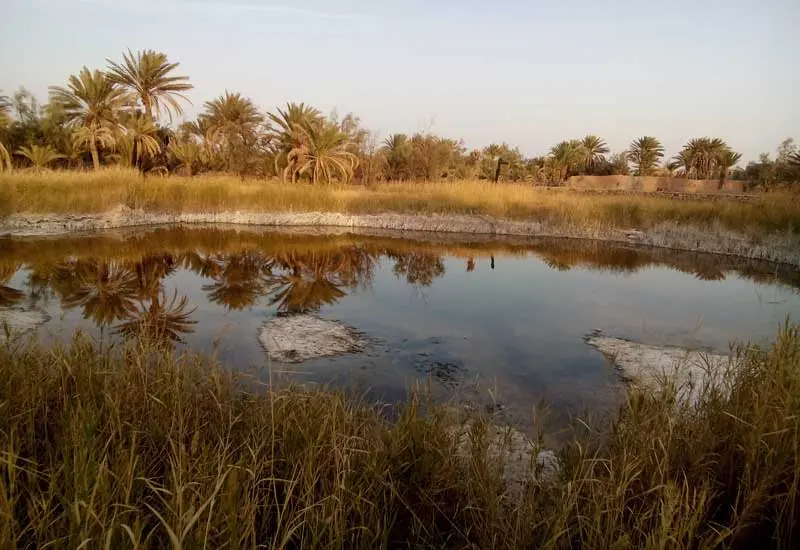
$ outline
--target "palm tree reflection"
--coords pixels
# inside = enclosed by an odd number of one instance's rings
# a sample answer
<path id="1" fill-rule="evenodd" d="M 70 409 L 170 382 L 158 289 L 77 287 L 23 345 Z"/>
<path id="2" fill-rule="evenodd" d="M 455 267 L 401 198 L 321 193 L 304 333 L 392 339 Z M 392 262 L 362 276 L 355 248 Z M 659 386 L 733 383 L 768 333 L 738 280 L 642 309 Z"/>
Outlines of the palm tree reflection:
<path id="1" fill-rule="evenodd" d="M 117 262 L 106 262 L 81 261 L 61 264 L 57 267 L 53 277 L 53 285 L 60 297 L 62 306 L 67 309 L 81 307 L 84 318 L 92 320 L 98 326 L 105 326 L 129 317 L 136 307 L 136 299 L 140 291 L 136 275 L 132 270 Z"/>
<path id="2" fill-rule="evenodd" d="M 268 293 L 267 287 L 271 264 L 265 257 L 251 252 L 225 257 L 209 258 L 202 262 L 201 271 L 214 280 L 201 288 L 208 293 L 208 299 L 212 302 L 222 305 L 232 310 L 241 310 L 251 306 L 262 296 Z"/>
<path id="3" fill-rule="evenodd" d="M 273 279 L 274 287 L 270 294 L 270 305 L 277 305 L 279 311 L 293 313 L 301 313 L 318 310 L 325 305 L 332 305 L 347 294 L 335 284 L 323 276 L 314 276 L 310 278 L 302 274 L 293 274 L 281 275 Z"/>
<path id="4" fill-rule="evenodd" d="M 163 291 L 157 295 L 140 302 L 128 320 L 122 323 L 116 328 L 115 333 L 150 344 L 161 346 L 184 342 L 182 335 L 193 332 L 192 325 L 197 323 L 190 318 L 195 308 L 189 309 L 187 296 L 178 296 L 177 292 L 173 293 L 172 297 L 169 301 Z"/>
<path id="5" fill-rule="evenodd" d="M 445 268 L 442 257 L 431 253 L 421 252 L 399 253 L 388 251 L 387 255 L 391 257 L 396 261 L 392 272 L 399 278 L 404 276 L 409 285 L 430 286 L 435 278 L 442 277 L 445 273 Z"/>
<path id="6" fill-rule="evenodd" d="M 299 313 L 319 310 L 322 306 L 334 304 L 347 294 L 343 288 L 355 288 L 368 285 L 372 278 L 376 258 L 361 247 L 349 247 L 334 252 L 299 254 L 292 253 L 280 255 L 275 258 L 274 269 L 275 273 L 270 279 L 270 305 L 277 305 L 280 312 Z"/>

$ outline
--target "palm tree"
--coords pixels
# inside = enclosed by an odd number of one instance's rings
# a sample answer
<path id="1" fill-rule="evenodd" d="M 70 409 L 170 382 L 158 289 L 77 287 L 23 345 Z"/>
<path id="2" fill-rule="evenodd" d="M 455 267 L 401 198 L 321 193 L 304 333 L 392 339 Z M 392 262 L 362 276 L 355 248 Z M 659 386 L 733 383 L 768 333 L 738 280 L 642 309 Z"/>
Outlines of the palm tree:
<path id="1" fill-rule="evenodd" d="M 193 173 L 193 168 L 202 158 L 202 151 L 200 146 L 194 141 L 185 141 L 174 139 L 169 143 L 169 150 L 173 157 L 178 162 L 178 168 L 182 168 L 186 176 L 191 177 Z"/>
<path id="2" fill-rule="evenodd" d="M 11 101 L 7 96 L 0 94 L 0 128 L 4 127 L 11 123 L 12 118 L 11 115 L 11 109 L 12 105 Z"/>
<path id="3" fill-rule="evenodd" d="M 307 171 L 311 173 L 311 181 L 315 184 L 321 180 L 331 182 L 335 174 L 347 182 L 352 178 L 357 161 L 357 156 L 347 150 L 349 142 L 346 134 L 342 133 L 335 125 L 323 121 L 323 123 L 307 123 L 297 127 L 301 138 L 302 146 L 290 152 L 290 158 L 294 152 L 302 161 L 295 173 L 303 174 Z"/>
<path id="4" fill-rule="evenodd" d="M 106 148 L 113 148 L 116 143 L 116 139 L 113 132 L 109 127 L 100 125 L 95 123 L 88 126 L 82 126 L 74 130 L 72 134 L 72 144 L 75 150 L 80 151 L 87 151 L 91 152 L 93 147 L 100 146 Z"/>
<path id="5" fill-rule="evenodd" d="M 673 166 L 677 174 L 686 178 L 691 178 L 694 174 L 694 160 L 693 153 L 685 148 L 674 156 L 670 164 Z"/>
<path id="6" fill-rule="evenodd" d="M 264 119 L 250 99 L 244 97 L 238 93 L 231 93 L 227 92 L 213 100 L 205 103 L 205 112 L 203 116 L 207 119 L 208 133 L 213 143 L 220 147 L 225 157 L 228 169 L 235 168 L 243 175 L 251 155 L 252 150 L 257 140 L 257 129 Z"/>
<path id="7" fill-rule="evenodd" d="M 239 93 L 231 93 L 226 91 L 224 94 L 213 100 L 205 103 L 205 115 L 208 119 L 209 129 L 213 135 L 225 137 L 233 133 L 240 134 L 254 131 L 258 125 L 262 123 L 264 119 L 250 99 L 245 98 Z"/>
<path id="8" fill-rule="evenodd" d="M 729 148 L 725 142 L 719 138 L 712 138 L 704 137 L 690 140 L 683 148 L 676 158 L 684 168 L 687 177 L 695 176 L 700 179 L 709 179 L 716 171 L 719 157 Z"/>
<path id="9" fill-rule="evenodd" d="M 603 139 L 593 135 L 586 135 L 581 142 L 584 155 L 584 163 L 588 174 L 593 174 L 596 168 L 600 165 L 605 162 L 605 156 L 609 151 L 607 144 Z"/>
<path id="10" fill-rule="evenodd" d="M 0 172 L 12 169 L 12 163 L 11 156 L 6 148 L 2 142 L 0 142 Z"/>
<path id="11" fill-rule="evenodd" d="M 200 143 L 202 147 L 201 154 L 205 157 L 204 161 L 211 163 L 215 154 L 215 145 L 214 134 L 211 119 L 206 115 L 200 115 L 196 120 L 185 122 L 179 127 L 179 135 L 182 141 L 187 142 L 191 141 Z"/>
<path id="12" fill-rule="evenodd" d="M 133 167 L 141 167 L 142 161 L 146 158 L 152 158 L 156 156 L 161 149 L 161 143 L 158 138 L 158 131 L 156 127 L 150 119 L 144 116 L 134 116 L 128 122 L 124 129 L 126 138 L 129 142 L 130 150 L 130 162 Z"/>
<path id="13" fill-rule="evenodd" d="M 273 124 L 272 135 L 279 143 L 281 148 L 287 153 L 301 144 L 297 128 L 303 126 L 322 122 L 323 118 L 320 111 L 303 103 L 287 103 L 285 111 L 277 107 L 277 114 L 272 113 L 268 113 L 268 119 Z"/>
<path id="14" fill-rule="evenodd" d="M 118 127 L 117 118 L 118 112 L 127 100 L 127 93 L 111 81 L 106 74 L 100 71 L 91 71 L 84 67 L 79 74 L 70 76 L 67 87 L 51 87 L 51 100 L 60 105 L 67 125 L 73 127 L 97 127 L 114 128 Z M 88 144 L 92 157 L 95 170 L 100 169 L 98 143 L 103 146 L 102 142 L 94 140 L 88 140 Z"/>
<path id="15" fill-rule="evenodd" d="M 635 167 L 636 175 L 641 176 L 646 176 L 651 175 L 660 160 L 664 155 L 664 148 L 657 138 L 650 136 L 644 136 L 632 142 L 628 152 L 628 158 Z"/>
<path id="16" fill-rule="evenodd" d="M 795 151 L 789 155 L 789 164 L 790 164 L 795 167 L 800 167 L 800 151 Z"/>
<path id="17" fill-rule="evenodd" d="M 559 181 L 566 181 L 570 174 L 570 170 L 585 157 L 582 143 L 577 140 L 571 140 L 569 141 L 562 141 L 551 148 L 550 157 L 553 162 L 555 174 Z"/>
<path id="18" fill-rule="evenodd" d="M 42 170 L 46 168 L 48 164 L 65 157 L 64 155 L 59 153 L 49 145 L 44 146 L 34 145 L 21 147 L 17 152 L 17 154 L 29 160 L 35 170 Z"/>
<path id="19" fill-rule="evenodd" d="M 393 134 L 384 139 L 382 150 L 386 160 L 387 170 L 387 175 L 390 180 L 403 180 L 408 178 L 412 151 L 410 142 L 406 134 Z"/>
<path id="20" fill-rule="evenodd" d="M 268 120 L 271 126 L 269 136 L 272 140 L 276 149 L 274 158 L 275 172 L 282 174 L 282 178 L 286 180 L 287 176 L 291 176 L 290 180 L 295 181 L 300 167 L 304 165 L 307 160 L 303 154 L 306 146 L 303 134 L 300 128 L 307 125 L 322 124 L 324 119 L 321 113 L 316 109 L 303 103 L 287 103 L 285 110 L 277 108 L 277 114 L 268 112 Z"/>
<path id="21" fill-rule="evenodd" d="M 176 76 L 172 74 L 180 64 L 168 62 L 166 54 L 150 50 L 139 51 L 134 55 L 129 49 L 127 53 L 123 53 L 123 60 L 121 64 L 108 60 L 109 68 L 109 75 L 112 81 L 133 93 L 141 103 L 146 117 L 152 124 L 157 118 L 159 113 L 165 111 L 172 121 L 172 114 L 181 115 L 183 111 L 179 100 L 189 101 L 183 93 L 193 88 L 187 76 Z"/>
<path id="22" fill-rule="evenodd" d="M 739 161 L 742 155 L 726 147 L 725 149 L 717 153 L 716 162 L 719 172 L 720 181 L 719 184 L 719 190 L 724 187 L 729 172 Z"/>

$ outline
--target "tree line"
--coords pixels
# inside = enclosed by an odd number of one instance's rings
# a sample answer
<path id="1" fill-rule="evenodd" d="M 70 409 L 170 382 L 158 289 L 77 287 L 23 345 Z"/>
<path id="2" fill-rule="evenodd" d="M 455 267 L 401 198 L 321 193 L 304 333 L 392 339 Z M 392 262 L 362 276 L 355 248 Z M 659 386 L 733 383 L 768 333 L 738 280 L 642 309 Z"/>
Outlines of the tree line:
<path id="1" fill-rule="evenodd" d="M 193 88 L 187 76 L 179 74 L 179 64 L 168 60 L 165 54 L 151 50 L 127 51 L 120 61 L 108 60 L 105 70 L 84 68 L 61 86 L 51 86 L 48 103 L 42 105 L 24 87 L 10 97 L 0 94 L 0 169 L 61 167 L 79 169 L 112 165 L 137 168 L 145 172 L 176 173 L 188 176 L 204 172 L 229 172 L 245 177 L 279 178 L 285 181 L 327 182 L 424 181 L 447 179 L 481 179 L 556 184 L 574 175 L 653 175 L 699 179 L 719 179 L 721 186 L 729 176 L 767 188 L 800 182 L 800 153 L 791 138 L 783 142 L 774 161 L 766 154 L 743 168 L 736 167 L 742 157 L 720 138 L 704 137 L 689 140 L 676 156 L 664 159 L 664 147 L 658 139 L 649 135 L 634 139 L 626 150 L 612 154 L 604 139 L 593 135 L 559 142 L 545 156 L 525 157 L 520 150 L 503 143 L 469 151 L 462 141 L 424 132 L 390 135 L 381 142 L 355 115 L 326 114 L 304 103 L 290 103 L 271 112 L 262 112 L 248 97 L 229 91 L 205 103 L 197 119 L 173 125 L 174 119 L 183 115 L 183 107 L 188 101 L 184 94 Z"/>

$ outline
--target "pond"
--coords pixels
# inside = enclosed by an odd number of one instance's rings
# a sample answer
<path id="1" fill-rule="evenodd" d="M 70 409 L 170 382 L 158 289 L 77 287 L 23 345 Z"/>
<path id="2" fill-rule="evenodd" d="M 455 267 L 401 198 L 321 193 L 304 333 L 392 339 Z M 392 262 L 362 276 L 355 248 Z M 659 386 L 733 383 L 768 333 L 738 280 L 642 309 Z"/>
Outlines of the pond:
<path id="1" fill-rule="evenodd" d="M 34 331 L 41 341 L 69 340 L 77 328 L 105 345 L 131 338 L 154 338 L 167 345 L 214 353 L 222 363 L 265 380 L 314 382 L 353 390 L 379 400 L 401 401 L 417 381 L 427 381 L 434 396 L 457 396 L 480 406 L 502 407 L 511 418 L 528 418 L 537 403 L 546 402 L 557 425 L 584 411 L 608 411 L 621 398 L 623 383 L 601 354 L 582 340 L 592 331 L 648 343 L 728 351 L 731 340 L 768 343 L 786 317 L 800 318 L 800 274 L 786 267 L 726 257 L 580 240 L 512 238 L 305 229 L 287 232 L 265 229 L 173 227 L 47 238 L 0 238 L 0 320 L 17 329 Z M 263 343 L 264 327 L 277 317 L 302 315 L 333 322 L 353 333 L 364 345 L 357 351 L 295 363 L 270 360 Z"/>

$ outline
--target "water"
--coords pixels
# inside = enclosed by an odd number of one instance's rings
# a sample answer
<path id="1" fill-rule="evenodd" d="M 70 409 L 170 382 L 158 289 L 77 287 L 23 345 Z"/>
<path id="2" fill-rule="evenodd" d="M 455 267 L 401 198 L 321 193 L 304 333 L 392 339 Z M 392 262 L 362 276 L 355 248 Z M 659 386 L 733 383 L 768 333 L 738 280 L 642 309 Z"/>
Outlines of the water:
<path id="1" fill-rule="evenodd" d="M 68 340 L 76 328 L 105 344 L 148 334 L 147 326 L 165 328 L 150 336 L 172 345 L 214 353 L 224 364 L 263 379 L 315 382 L 348 388 L 385 401 L 402 400 L 416 380 L 429 380 L 435 396 L 458 396 L 474 403 L 501 405 L 510 416 L 525 417 L 541 400 L 549 404 L 557 420 L 586 411 L 607 411 L 620 398 L 622 383 L 601 355 L 582 341 L 591 330 L 648 343 L 700 347 L 726 351 L 733 339 L 768 343 L 787 316 L 800 318 L 800 274 L 771 264 L 721 257 L 584 241 L 378 233 L 362 234 L 307 232 L 282 233 L 266 230 L 172 228 L 95 234 L 62 238 L 0 240 L 0 315 L 22 327 L 33 327 L 42 341 Z M 257 337 L 266 321 L 278 314 L 311 314 L 355 328 L 368 342 L 365 352 L 289 365 L 269 361 Z"/>

